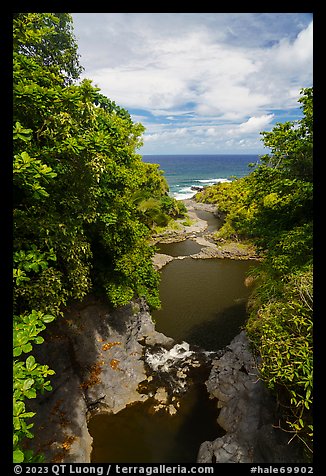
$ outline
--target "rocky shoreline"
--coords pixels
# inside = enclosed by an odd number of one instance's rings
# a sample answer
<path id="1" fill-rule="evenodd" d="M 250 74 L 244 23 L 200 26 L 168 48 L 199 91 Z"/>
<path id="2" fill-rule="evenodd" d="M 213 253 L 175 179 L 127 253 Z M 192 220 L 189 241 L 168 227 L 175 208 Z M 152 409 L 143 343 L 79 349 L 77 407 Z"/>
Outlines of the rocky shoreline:
<path id="1" fill-rule="evenodd" d="M 161 242 L 166 243 L 181 241 L 189 237 L 196 237 L 207 229 L 207 221 L 204 220 L 198 217 L 195 210 L 201 210 L 210 212 L 217 217 L 220 216 L 215 205 L 200 203 L 191 199 L 183 200 L 183 202 L 187 208 L 188 219 L 190 220 L 190 224 L 185 224 L 185 219 L 183 218 L 175 220 L 176 228 L 172 228 L 166 227 L 166 229 L 160 233 L 156 234 L 153 238 L 153 243 Z"/>
<path id="2" fill-rule="evenodd" d="M 178 411 L 180 394 L 187 389 L 190 371 L 201 366 L 211 367 L 206 386 L 210 397 L 215 399 L 220 410 L 217 422 L 226 432 L 224 436 L 200 444 L 197 463 L 256 462 L 299 462 L 300 458 L 294 446 L 288 447 L 285 433 L 273 427 L 276 420 L 276 402 L 259 379 L 255 360 L 243 331 L 224 349 L 213 354 L 191 349 L 187 343 L 177 344 L 170 338 L 156 331 L 146 304 L 142 299 L 114 311 L 104 302 L 89 297 L 84 302 L 71 307 L 64 318 L 49 325 L 45 342 L 39 349 L 38 361 L 46 363 L 57 372 L 52 379 L 53 392 L 30 401 L 30 410 L 37 412 L 34 422 L 35 439 L 28 441 L 34 451 L 44 454 L 46 463 L 91 463 L 92 439 L 88 431 L 88 421 L 92 416 L 103 413 L 115 414 L 133 403 L 151 401 L 153 411 L 165 411 L 172 417 Z M 161 378 L 168 373 L 170 385 Z"/>
<path id="3" fill-rule="evenodd" d="M 171 417 L 178 412 L 181 397 L 193 383 L 194 373 L 209 372 L 212 360 L 218 353 L 206 352 L 199 349 L 192 349 L 186 342 L 178 343 L 156 330 L 146 302 L 140 299 L 113 311 L 106 302 L 90 296 L 82 302 L 70 306 L 63 319 L 59 319 L 50 324 L 46 331 L 45 341 L 37 350 L 36 358 L 38 362 L 47 364 L 55 371 L 55 375 L 51 378 L 52 392 L 29 401 L 29 410 L 37 413 L 34 419 L 34 440 L 29 440 L 26 449 L 31 448 L 34 452 L 43 454 L 47 463 L 91 463 L 92 438 L 88 430 L 88 422 L 94 416 L 100 414 L 115 414 L 134 403 L 150 401 L 152 412 L 165 412 Z"/>
<path id="4" fill-rule="evenodd" d="M 270 394 L 259 380 L 256 362 L 251 352 L 244 330 L 224 349 L 215 353 L 191 349 L 187 343 L 178 343 L 156 330 L 146 302 L 140 298 L 117 310 L 112 310 L 106 302 L 90 296 L 82 302 L 70 305 L 63 317 L 51 323 L 46 330 L 45 342 L 36 349 L 35 356 L 38 362 L 46 364 L 57 373 L 51 378 L 52 392 L 29 401 L 29 411 L 36 411 L 33 431 L 36 437 L 28 442 L 28 447 L 43 454 L 47 463 L 87 463 L 91 462 L 92 438 L 88 430 L 88 421 L 94 415 L 103 413 L 116 414 L 132 403 L 151 401 L 153 411 L 165 411 L 171 418 L 178 410 L 178 395 L 187 389 L 190 373 L 199 367 L 211 369 L 206 384 L 210 397 L 216 399 L 219 410 L 218 425 L 227 432 L 216 440 L 203 442 L 199 448 L 197 463 L 249 462 L 300 462 L 298 454 L 287 446 L 285 434 L 274 428 L 276 403 Z M 213 207 L 188 201 L 187 205 L 192 224 L 155 238 L 176 241 L 192 238 L 204 248 L 191 258 L 200 259 L 216 257 L 216 245 L 205 232 L 207 224 L 196 216 L 196 208 L 213 212 Z M 173 259 L 182 259 L 186 257 L 157 254 L 153 260 L 157 270 Z M 248 259 L 247 254 L 239 252 L 239 247 L 224 252 L 223 257 L 238 259 Z M 164 380 L 164 375 L 170 375 L 170 380 Z"/>
<path id="5" fill-rule="evenodd" d="M 212 258 L 246 260 L 259 260 L 261 259 L 252 245 L 246 243 L 235 241 L 221 241 L 217 243 L 213 238 L 213 233 L 207 232 L 207 222 L 197 216 L 196 210 L 201 210 L 213 213 L 216 217 L 221 218 L 221 214 L 218 211 L 215 205 L 200 203 L 190 199 L 183 200 L 187 208 L 189 218 L 191 221 L 191 225 L 185 225 L 183 218 L 176 221 L 178 228 L 171 229 L 168 227 L 162 232 L 154 236 L 152 244 L 163 243 L 177 243 L 188 239 L 193 241 L 202 246 L 201 251 L 195 254 L 189 255 L 194 259 L 207 259 Z M 158 270 L 174 259 L 183 259 L 187 256 L 181 256 L 173 257 L 169 255 L 161 253 L 156 253 L 153 258 L 154 267 Z"/>
<path id="6" fill-rule="evenodd" d="M 287 445 L 289 438 L 287 434 L 276 427 L 277 417 L 277 403 L 272 395 L 259 378 L 256 361 L 251 351 L 245 331 L 241 331 L 225 349 L 221 357 L 213 361 L 211 372 L 206 384 L 209 394 L 217 399 L 220 412 L 217 421 L 220 426 L 226 431 L 225 435 L 214 440 L 203 442 L 198 452 L 197 463 L 296 463 L 302 460 L 301 450 L 295 445 Z"/>
<path id="7" fill-rule="evenodd" d="M 46 332 L 45 341 L 39 348 L 36 357 L 38 362 L 47 364 L 56 372 L 51 381 L 53 389 L 51 393 L 30 401 L 30 411 L 37 411 L 34 420 L 34 439 L 29 442 L 34 451 L 44 454 L 46 462 L 83 463 L 90 462 L 92 447 L 92 439 L 89 434 L 87 425 L 89 418 L 100 412 L 116 414 L 130 404 L 147 400 L 148 396 L 142 389 L 150 376 L 146 368 L 144 357 L 146 349 L 159 345 L 169 349 L 175 344 L 173 340 L 156 331 L 146 303 L 141 299 L 116 310 L 111 310 L 107 303 L 94 298 L 88 297 L 84 302 L 70 306 L 63 319 L 59 319 L 49 325 Z M 160 392 L 156 397 L 160 404 Z"/>

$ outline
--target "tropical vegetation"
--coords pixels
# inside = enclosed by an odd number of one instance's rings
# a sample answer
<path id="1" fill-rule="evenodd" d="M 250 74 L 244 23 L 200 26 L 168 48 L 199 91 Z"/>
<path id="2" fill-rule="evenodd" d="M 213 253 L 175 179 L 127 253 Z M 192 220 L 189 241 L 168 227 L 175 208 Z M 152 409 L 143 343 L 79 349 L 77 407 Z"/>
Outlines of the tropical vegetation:
<path id="1" fill-rule="evenodd" d="M 151 258 L 155 250 L 148 244 L 152 228 L 184 213 L 178 203 L 168 195 L 168 185 L 157 165 L 144 163 L 136 151 L 142 144 L 143 125 L 133 122 L 128 112 L 106 97 L 87 79 L 79 81 L 81 71 L 71 16 L 66 13 L 15 13 L 13 21 L 13 175 L 14 201 L 13 219 L 14 281 L 13 299 L 14 307 L 13 333 L 14 357 L 14 462 L 38 461 L 40 457 L 24 449 L 24 438 L 32 438 L 33 412 L 28 411 L 28 399 L 35 398 L 38 393 L 51 390 L 50 376 L 54 373 L 48 366 L 38 364 L 33 355 L 33 347 L 45 341 L 41 334 L 49 323 L 62 314 L 65 307 L 73 300 L 80 300 L 92 291 L 105 294 L 113 307 L 123 305 L 135 297 L 144 297 L 151 307 L 159 306 L 158 284 L 160 275 L 153 269 Z"/>
<path id="2" fill-rule="evenodd" d="M 107 97 L 87 79 L 79 80 L 82 70 L 73 33 L 72 17 L 66 13 L 15 13 L 13 21 L 13 279 L 13 369 L 14 383 L 13 424 L 14 462 L 37 462 L 43 459 L 24 447 L 25 438 L 33 438 L 33 412 L 29 411 L 28 400 L 51 389 L 52 369 L 37 362 L 33 353 L 34 347 L 44 342 L 43 332 L 50 323 L 63 314 L 70 302 L 82 299 L 91 292 L 106 296 L 113 307 L 123 305 L 136 297 L 144 297 L 152 308 L 159 307 L 159 276 L 152 266 L 153 247 L 148 245 L 153 229 L 167 225 L 171 219 L 185 215 L 184 206 L 169 196 L 167 183 L 158 166 L 145 163 L 136 151 L 142 144 L 143 125 L 133 122 L 129 113 Z M 275 393 L 282 411 L 278 425 L 303 444 L 309 455 L 312 451 L 312 314 L 313 310 L 312 213 L 313 187 L 312 162 L 313 132 L 313 89 L 302 89 L 300 100 L 303 116 L 299 121 L 276 124 L 272 131 L 262 133 L 264 145 L 270 150 L 245 178 L 206 188 L 196 196 L 197 200 L 218 204 L 219 210 L 225 214 L 224 226 L 216 233 L 215 240 L 251 240 L 264 260 L 252 273 L 256 284 L 250 300 L 247 334 L 258 357 L 260 376 Z"/>
<path id="3" fill-rule="evenodd" d="M 260 158 L 260 163 L 252 164 L 253 170 L 244 178 L 211 186 L 196 195 L 198 201 L 218 204 L 218 208 L 225 216 L 224 224 L 215 236 L 216 241 L 235 240 L 251 240 L 264 260 L 251 273 L 255 280 L 255 288 L 250 299 L 249 318 L 246 327 L 247 333 L 260 360 L 259 366 L 260 376 L 275 393 L 282 411 L 282 416 L 277 424 L 293 438 L 299 439 L 303 444 L 309 456 L 312 452 L 313 338 L 312 329 L 313 305 L 313 221 L 312 211 L 313 197 L 313 88 L 306 88 L 301 91 L 300 101 L 303 117 L 297 121 L 276 124 L 271 132 L 262 132 L 263 143 L 271 151 Z"/>

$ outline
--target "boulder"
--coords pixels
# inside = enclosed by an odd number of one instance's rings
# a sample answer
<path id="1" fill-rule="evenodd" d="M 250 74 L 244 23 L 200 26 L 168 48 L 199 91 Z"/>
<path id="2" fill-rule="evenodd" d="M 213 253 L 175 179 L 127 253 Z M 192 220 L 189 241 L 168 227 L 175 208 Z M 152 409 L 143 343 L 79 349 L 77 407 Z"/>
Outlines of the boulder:
<path id="1" fill-rule="evenodd" d="M 148 378 L 143 358 L 145 346 L 164 345 L 171 348 L 174 341 L 160 333 L 155 331 L 155 327 L 145 301 L 140 300 L 113 311 L 105 302 L 88 297 L 83 303 L 71 305 L 63 317 L 51 323 L 47 328 L 44 343 L 35 349 L 36 360 L 42 364 L 46 364 L 57 373 L 50 379 L 53 390 L 28 402 L 30 411 L 35 411 L 33 432 L 35 437 L 27 443 L 35 452 L 45 454 L 45 462 L 58 463 L 86 463 L 91 461 L 92 439 L 88 431 L 87 423 L 89 418 L 98 412 L 117 413 L 131 403 L 148 400 L 148 395 L 139 391 L 139 384 Z"/>
<path id="2" fill-rule="evenodd" d="M 274 397 L 259 378 L 256 361 L 250 349 L 245 330 L 234 338 L 221 357 L 213 361 L 211 372 L 206 384 L 209 394 L 218 399 L 217 407 L 221 409 L 217 420 L 218 424 L 226 431 L 225 435 L 213 441 L 205 441 L 200 447 L 197 458 L 197 463 L 297 463 L 303 461 L 299 448 L 295 445 L 288 445 L 288 434 L 276 428 L 277 418 L 277 407 Z"/>

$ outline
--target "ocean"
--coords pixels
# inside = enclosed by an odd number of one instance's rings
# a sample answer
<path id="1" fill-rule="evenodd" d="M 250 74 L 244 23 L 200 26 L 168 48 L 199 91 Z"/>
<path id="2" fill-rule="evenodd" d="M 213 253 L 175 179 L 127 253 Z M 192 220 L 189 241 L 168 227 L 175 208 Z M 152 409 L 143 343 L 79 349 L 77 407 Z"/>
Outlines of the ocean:
<path id="1" fill-rule="evenodd" d="M 216 155 L 143 155 L 143 162 L 159 164 L 169 185 L 170 195 L 179 200 L 191 198 L 198 192 L 190 187 L 201 187 L 223 182 L 231 181 L 235 178 L 240 178 L 249 174 L 251 170 L 248 165 L 250 163 L 257 163 L 259 160 L 259 155 L 243 155 L 220 154 Z"/>

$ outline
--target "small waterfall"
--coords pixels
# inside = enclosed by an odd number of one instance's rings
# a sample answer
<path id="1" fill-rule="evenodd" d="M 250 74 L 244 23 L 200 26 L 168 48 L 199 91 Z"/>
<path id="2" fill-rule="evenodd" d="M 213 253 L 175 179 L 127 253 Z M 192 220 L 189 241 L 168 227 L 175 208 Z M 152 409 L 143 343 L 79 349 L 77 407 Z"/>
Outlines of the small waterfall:
<path id="1" fill-rule="evenodd" d="M 194 353 L 194 351 L 190 351 L 190 347 L 188 343 L 182 342 L 183 343 L 174 345 L 172 349 L 168 350 L 162 347 L 158 349 L 153 351 L 149 348 L 146 349 L 145 356 L 145 360 L 152 370 L 156 372 L 170 372 L 173 367 L 184 364 Z"/>
<path id="2" fill-rule="evenodd" d="M 170 396 L 175 395 L 179 395 L 183 393 L 195 382 L 203 381 L 203 374 L 209 374 L 211 360 L 216 356 L 216 352 L 208 352 L 198 348 L 191 349 L 189 343 L 184 341 L 174 345 L 171 349 L 167 349 L 161 346 L 148 347 L 145 352 L 144 360 L 148 368 L 148 373 L 152 375 L 154 380 L 159 381 L 167 390 Z"/>

